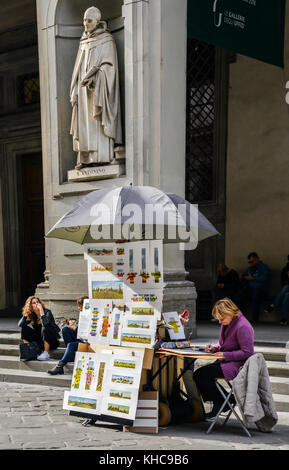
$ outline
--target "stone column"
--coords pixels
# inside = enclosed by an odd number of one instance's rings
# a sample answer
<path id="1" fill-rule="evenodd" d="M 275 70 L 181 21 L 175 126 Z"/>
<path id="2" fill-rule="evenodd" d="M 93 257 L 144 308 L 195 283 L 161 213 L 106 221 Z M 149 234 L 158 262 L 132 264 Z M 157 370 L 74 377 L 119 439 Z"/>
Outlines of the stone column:
<path id="1" fill-rule="evenodd" d="M 149 135 L 149 70 L 150 66 L 149 59 L 149 9 L 151 6 L 147 0 L 124 0 L 123 11 L 123 16 L 125 19 L 125 63 L 126 85 L 125 89 L 126 103 L 125 107 L 126 123 L 126 145 L 127 167 L 127 174 L 131 176 L 134 185 L 141 185 L 148 184 L 149 178 L 148 157 Z"/>
<path id="2" fill-rule="evenodd" d="M 186 88 L 187 4 L 187 0 L 156 0 L 150 3 L 149 18 L 149 49 L 150 59 L 149 94 L 150 112 L 149 171 L 149 184 L 185 197 L 186 119 Z M 180 314 L 185 309 L 189 310 L 191 315 L 187 330 L 187 336 L 196 337 L 196 300 L 197 296 L 194 283 L 186 280 L 186 272 L 184 266 L 184 251 L 180 251 L 178 243 L 173 245 L 165 245 L 164 255 L 165 278 L 167 282 L 164 294 L 164 311 L 170 311 L 177 310 Z"/>

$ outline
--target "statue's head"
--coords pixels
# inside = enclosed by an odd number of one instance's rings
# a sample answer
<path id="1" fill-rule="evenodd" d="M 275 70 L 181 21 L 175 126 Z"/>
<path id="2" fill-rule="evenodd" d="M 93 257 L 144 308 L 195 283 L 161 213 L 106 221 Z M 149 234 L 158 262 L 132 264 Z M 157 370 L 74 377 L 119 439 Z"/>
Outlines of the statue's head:
<path id="1" fill-rule="evenodd" d="M 101 13 L 99 9 L 95 7 L 90 7 L 85 11 L 83 23 L 85 28 L 85 31 L 89 33 L 93 31 L 98 25 L 100 23 L 101 17 Z"/>

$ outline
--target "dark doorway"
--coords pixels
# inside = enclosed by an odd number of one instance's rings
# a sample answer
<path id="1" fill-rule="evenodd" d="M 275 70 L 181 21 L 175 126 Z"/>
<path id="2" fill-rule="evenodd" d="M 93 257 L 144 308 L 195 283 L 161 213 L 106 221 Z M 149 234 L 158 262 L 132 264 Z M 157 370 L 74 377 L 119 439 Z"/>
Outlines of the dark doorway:
<path id="1" fill-rule="evenodd" d="M 20 255 L 22 270 L 22 295 L 24 300 L 29 296 L 34 294 L 37 284 L 44 281 L 45 261 L 44 221 L 43 188 L 42 161 L 41 154 L 32 154 L 21 156 L 21 185 L 22 189 L 19 195 L 21 199 L 19 206 L 21 212 L 20 217 Z"/>

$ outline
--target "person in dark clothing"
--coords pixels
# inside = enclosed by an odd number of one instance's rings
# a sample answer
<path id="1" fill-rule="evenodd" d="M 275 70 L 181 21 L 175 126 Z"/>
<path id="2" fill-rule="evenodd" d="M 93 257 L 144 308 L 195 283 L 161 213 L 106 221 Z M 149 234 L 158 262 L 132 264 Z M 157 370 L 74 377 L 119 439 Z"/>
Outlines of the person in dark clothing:
<path id="1" fill-rule="evenodd" d="M 259 314 L 262 302 L 269 288 L 271 272 L 269 266 L 263 263 L 256 252 L 251 252 L 248 256 L 248 260 L 249 266 L 242 276 L 240 285 L 240 289 L 236 297 L 236 303 L 242 312 L 246 311 L 246 307 L 251 303 L 252 309 L 252 317 L 253 323 L 257 323 L 259 319 Z"/>
<path id="2" fill-rule="evenodd" d="M 238 290 L 239 284 L 239 276 L 237 272 L 233 269 L 228 268 L 225 264 L 220 264 L 218 267 L 218 275 L 216 287 L 215 291 L 216 297 L 216 301 L 226 297 L 234 300 L 236 294 Z"/>
<path id="3" fill-rule="evenodd" d="M 44 351 L 36 358 L 39 360 L 49 360 L 50 358 L 49 351 L 56 349 L 59 345 L 59 328 L 56 324 L 51 311 L 47 309 L 41 300 L 34 296 L 30 296 L 26 301 L 22 313 L 23 316 L 17 325 L 21 328 L 21 338 L 24 343 L 34 342 L 38 342 L 42 351 Z"/>
<path id="4" fill-rule="evenodd" d="M 69 362 L 73 362 L 75 358 L 75 354 L 78 348 L 78 344 L 83 341 L 77 338 L 77 323 L 73 320 L 69 320 L 68 325 L 62 329 L 62 334 L 63 338 L 66 348 L 64 355 L 55 367 L 47 372 L 51 375 L 64 374 L 64 366 Z M 84 299 L 88 299 L 88 296 L 81 296 L 77 301 L 78 309 L 80 313 L 83 308 Z"/>

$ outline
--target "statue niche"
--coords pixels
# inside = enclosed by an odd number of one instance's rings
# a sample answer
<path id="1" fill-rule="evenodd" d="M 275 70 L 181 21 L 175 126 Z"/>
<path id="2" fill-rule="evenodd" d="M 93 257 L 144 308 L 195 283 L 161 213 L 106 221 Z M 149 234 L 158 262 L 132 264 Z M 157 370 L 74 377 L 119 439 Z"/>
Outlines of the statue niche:
<path id="1" fill-rule="evenodd" d="M 79 50 L 77 55 L 71 82 L 70 97 L 72 108 L 72 114 L 70 134 L 73 138 L 73 149 L 77 154 L 77 163 L 74 170 L 80 170 L 88 166 L 108 165 L 113 161 L 116 146 L 122 144 L 122 138 L 120 104 L 119 77 L 117 52 L 114 38 L 108 30 L 106 21 L 101 21 L 101 11 L 95 7 L 90 7 L 84 14 L 84 24 L 85 30 L 80 40 Z"/>

